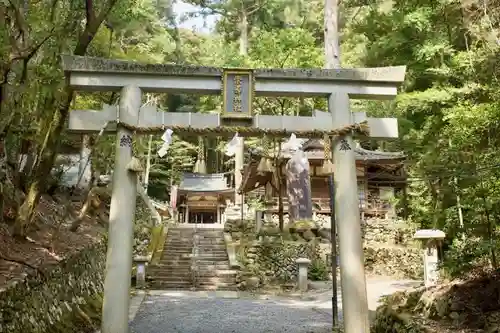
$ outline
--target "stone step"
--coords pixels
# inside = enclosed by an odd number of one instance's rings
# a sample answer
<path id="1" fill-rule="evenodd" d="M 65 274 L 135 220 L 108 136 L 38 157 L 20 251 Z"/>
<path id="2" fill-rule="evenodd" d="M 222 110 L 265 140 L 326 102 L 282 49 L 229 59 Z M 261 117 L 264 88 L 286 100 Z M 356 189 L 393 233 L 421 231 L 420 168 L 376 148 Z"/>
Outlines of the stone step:
<path id="1" fill-rule="evenodd" d="M 212 239 L 219 239 L 224 240 L 224 234 L 222 230 L 218 230 L 220 231 L 200 231 L 194 234 L 195 235 L 199 238 Z"/>
<path id="2" fill-rule="evenodd" d="M 192 254 L 190 253 L 175 254 L 169 253 L 168 252 L 163 254 L 161 259 L 159 260 L 162 261 L 182 262 L 190 261 L 192 257 Z"/>
<path id="3" fill-rule="evenodd" d="M 183 272 L 172 270 L 160 270 L 151 275 L 153 279 L 163 278 L 161 279 L 176 279 L 184 281 L 192 280 L 191 279 L 193 275 L 192 271 L 187 271 Z"/>
<path id="4" fill-rule="evenodd" d="M 227 258 L 225 259 L 227 260 L 215 260 L 203 258 L 204 259 L 200 259 L 196 260 L 196 264 L 199 265 L 229 265 L 229 262 Z"/>
<path id="5" fill-rule="evenodd" d="M 160 260 L 160 262 L 164 261 L 175 262 L 186 262 L 191 261 L 192 255 L 191 253 L 188 254 L 186 253 L 178 255 L 174 255 L 169 253 L 165 253 Z"/>
<path id="6" fill-rule="evenodd" d="M 193 246 L 194 243 L 191 241 L 189 242 L 185 241 L 181 241 L 173 239 L 165 242 L 165 246 L 179 246 L 188 247 Z"/>
<path id="7" fill-rule="evenodd" d="M 167 237 L 166 241 L 173 241 L 188 242 L 192 242 L 193 240 L 193 235 L 189 235 L 173 234 L 169 234 Z"/>
<path id="8" fill-rule="evenodd" d="M 192 253 L 193 251 L 193 249 L 185 250 L 181 249 L 169 248 L 170 249 L 166 249 L 163 253 L 166 255 L 187 255 Z"/>
<path id="9" fill-rule="evenodd" d="M 236 285 L 236 283 L 226 282 L 220 282 L 214 283 L 203 281 L 198 281 L 195 283 L 196 287 L 202 287 L 200 288 L 207 287 L 231 287 Z"/>
<path id="10" fill-rule="evenodd" d="M 207 248 L 208 247 L 201 247 L 201 246 L 196 249 L 201 252 L 212 253 L 222 253 L 227 254 L 227 252 L 225 248 L 221 249 L 222 248 L 215 248 L 211 247 Z"/>
<path id="11" fill-rule="evenodd" d="M 156 274 L 150 278 L 154 281 L 160 280 L 163 281 L 179 281 L 184 283 L 187 282 L 191 282 L 192 280 L 193 275 L 189 274 L 190 275 L 179 275 L 161 274 Z"/>
<path id="12" fill-rule="evenodd" d="M 194 245 L 192 246 L 174 245 L 169 245 L 164 247 L 163 252 L 175 250 L 180 251 L 189 252 L 193 250 Z"/>
<path id="13" fill-rule="evenodd" d="M 227 255 L 225 254 L 221 255 L 215 254 L 208 254 L 202 255 L 204 254 L 199 254 L 198 256 L 194 256 L 193 259 L 197 261 L 197 263 L 208 264 L 212 262 L 213 263 L 221 264 L 221 261 L 225 261 L 228 263 L 229 260 Z"/>
<path id="14" fill-rule="evenodd" d="M 195 290 L 202 291 L 238 291 L 238 289 L 236 285 L 234 286 L 204 286 L 195 288 Z"/>
<path id="15" fill-rule="evenodd" d="M 228 259 L 227 255 L 223 255 L 213 254 L 215 255 L 207 254 L 200 254 L 196 256 L 193 257 L 196 259 L 201 260 L 220 261 L 227 261 Z"/>
<path id="16" fill-rule="evenodd" d="M 190 252 L 194 248 L 194 244 L 193 246 L 175 245 L 168 245 L 164 247 L 163 252 L 170 251 L 177 251 Z"/>
<path id="17" fill-rule="evenodd" d="M 182 255 L 187 255 L 192 253 L 193 251 L 193 249 L 185 249 L 187 250 L 180 249 L 168 248 L 163 251 L 163 256 Z"/>
<path id="18" fill-rule="evenodd" d="M 197 242 L 193 242 L 193 246 L 195 245 L 202 246 L 200 245 L 207 246 L 211 246 L 224 248 L 226 247 L 224 241 L 219 241 L 201 240 Z"/>
<path id="19" fill-rule="evenodd" d="M 229 286 L 236 285 L 236 283 L 234 279 L 222 279 L 218 280 L 208 279 L 196 279 L 193 283 L 193 285 L 198 286 Z"/>
<path id="20" fill-rule="evenodd" d="M 193 273 L 191 269 L 187 270 L 166 269 L 160 269 L 153 272 L 155 273 L 150 275 L 154 276 L 162 276 L 183 277 L 191 277 Z"/>
<path id="21" fill-rule="evenodd" d="M 175 260 L 187 260 L 191 258 L 192 257 L 192 253 L 190 252 L 175 252 L 168 251 L 164 252 L 161 259 L 160 260 L 166 259 Z"/>
<path id="22" fill-rule="evenodd" d="M 182 271 L 183 270 L 187 270 L 191 269 L 191 264 L 187 265 L 178 265 L 166 264 L 162 264 L 150 269 L 149 270 L 149 271 L 168 270 L 178 270 Z"/>
<path id="23" fill-rule="evenodd" d="M 151 272 L 151 273 L 147 275 L 153 279 L 162 278 L 176 278 L 180 280 L 190 280 L 193 275 L 194 274 L 190 271 L 181 272 L 173 270 L 158 270 L 160 271 Z"/>
<path id="24" fill-rule="evenodd" d="M 219 269 L 229 269 L 229 263 L 226 259 L 226 261 L 222 261 L 202 260 L 204 261 L 198 260 L 196 263 L 197 266 L 202 267 L 215 267 Z"/>
<path id="25" fill-rule="evenodd" d="M 159 281 L 155 281 L 151 283 L 151 287 L 154 289 L 158 289 L 162 290 L 163 289 L 184 290 L 188 290 L 192 288 L 193 286 L 191 282 L 187 283 L 171 282 Z"/>
<path id="26" fill-rule="evenodd" d="M 216 270 L 223 271 L 232 271 L 236 272 L 236 271 L 230 268 L 229 265 L 225 264 L 206 264 L 202 265 L 197 265 L 197 267 L 199 270 L 206 271 L 218 271 Z"/>
<path id="27" fill-rule="evenodd" d="M 191 270 L 192 269 L 186 270 L 166 269 L 159 269 L 157 270 L 148 272 L 147 275 L 152 277 L 167 276 L 190 277 L 193 274 Z"/>
<path id="28" fill-rule="evenodd" d="M 180 264 L 178 263 L 165 262 L 161 262 L 154 268 L 157 269 L 186 269 L 190 268 L 192 264 L 191 262 L 187 263 Z"/>
<path id="29" fill-rule="evenodd" d="M 197 276 L 204 277 L 235 277 L 238 272 L 230 270 L 219 269 L 215 270 L 202 270 L 198 269 L 198 272 L 194 274 Z"/>
<path id="30" fill-rule="evenodd" d="M 206 254 L 212 254 L 227 255 L 227 252 L 222 250 L 214 249 L 206 249 L 201 248 L 197 249 L 199 253 Z"/>
<path id="31" fill-rule="evenodd" d="M 160 273 L 153 275 L 149 276 L 150 279 L 154 281 L 160 280 L 165 281 L 192 281 L 193 277 L 194 276 L 190 274 L 188 275 L 172 275 L 169 273 L 163 273 L 161 274 Z"/>
<path id="32" fill-rule="evenodd" d="M 223 231 L 221 230 L 214 231 L 206 230 L 198 230 L 194 235 L 205 238 L 219 238 L 223 240 Z"/>
<path id="33" fill-rule="evenodd" d="M 159 271 L 152 275 L 148 275 L 151 279 L 156 280 L 160 279 L 163 280 L 173 280 L 171 279 L 182 281 L 190 281 L 194 275 L 190 273 L 186 274 L 176 273 L 175 274 L 171 271 L 167 271 L 163 272 Z"/>
<path id="34" fill-rule="evenodd" d="M 161 261 L 165 260 L 170 261 L 188 261 L 193 257 L 192 253 L 177 253 L 165 252 L 160 260 Z"/>
<path id="35" fill-rule="evenodd" d="M 228 286 L 235 285 L 237 284 L 235 278 L 213 278 L 199 277 L 195 277 L 193 280 L 193 284 L 197 286 Z"/>
<path id="36" fill-rule="evenodd" d="M 166 271 L 175 271 L 173 270 L 182 271 L 187 271 L 191 269 L 191 265 L 179 265 L 163 264 L 163 265 L 154 268 L 149 271 L 154 272 L 161 270 Z"/>

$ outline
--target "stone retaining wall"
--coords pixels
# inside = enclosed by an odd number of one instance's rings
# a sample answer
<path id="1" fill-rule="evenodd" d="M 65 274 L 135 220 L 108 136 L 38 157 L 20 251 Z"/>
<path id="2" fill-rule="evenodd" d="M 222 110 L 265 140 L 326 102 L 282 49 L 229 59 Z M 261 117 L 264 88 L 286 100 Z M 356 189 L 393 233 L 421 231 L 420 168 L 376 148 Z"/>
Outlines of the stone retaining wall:
<path id="1" fill-rule="evenodd" d="M 404 278 L 423 279 L 423 270 L 422 255 L 418 243 L 414 242 L 412 238 L 416 228 L 412 225 L 401 220 L 392 219 L 388 220 L 382 219 L 371 219 L 363 222 L 362 227 L 364 242 L 365 262 L 367 274 L 391 276 L 399 278 Z M 239 240 L 255 232 L 255 223 L 249 219 L 245 221 L 230 221 L 226 222 L 225 229 L 233 235 L 233 240 Z M 330 254 L 330 242 L 326 244 L 320 244 L 319 257 L 325 260 L 326 254 Z M 316 221 L 323 221 L 322 223 L 325 227 L 330 220 L 329 215 L 316 215 Z M 272 222 L 265 224 L 267 226 L 275 224 L 277 229 L 278 220 L 275 214 Z M 270 256 L 272 257 L 282 255 L 280 250 L 276 246 L 275 250 L 279 252 Z M 261 251 L 256 251 L 255 253 L 249 252 L 250 256 L 260 255 Z M 315 241 L 324 243 L 324 240 L 320 240 L 316 237 Z M 278 276 L 283 277 L 284 273 L 279 273 Z M 285 215 L 285 223 L 288 219 Z"/>
<path id="2" fill-rule="evenodd" d="M 24 280 L 13 283 L 0 291 L 0 333 L 72 333 L 91 332 L 99 326 L 102 301 L 103 283 L 106 253 L 104 244 L 99 243 L 80 252 L 60 263 L 42 276 L 28 276 Z"/>
<path id="3" fill-rule="evenodd" d="M 241 289 L 250 288 L 268 284 L 272 282 L 290 282 L 296 279 L 298 267 L 295 261 L 299 258 L 308 258 L 313 261 L 319 260 L 319 249 L 318 245 L 314 243 L 294 242 L 277 241 L 273 242 L 255 242 L 247 247 L 241 248 L 239 255 L 239 260 L 243 267 L 243 269 L 237 277 L 237 281 Z"/>

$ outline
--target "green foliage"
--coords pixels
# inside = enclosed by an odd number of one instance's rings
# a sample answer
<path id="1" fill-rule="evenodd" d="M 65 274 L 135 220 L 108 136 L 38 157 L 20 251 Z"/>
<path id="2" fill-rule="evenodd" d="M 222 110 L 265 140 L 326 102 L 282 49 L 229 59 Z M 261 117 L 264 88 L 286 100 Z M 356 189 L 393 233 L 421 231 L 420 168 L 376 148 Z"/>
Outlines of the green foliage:
<path id="1" fill-rule="evenodd" d="M 329 270 L 325 262 L 325 261 L 320 258 L 314 258 L 312 261 L 308 271 L 308 278 L 313 281 L 327 281 L 329 278 Z"/>
<path id="2" fill-rule="evenodd" d="M 455 238 L 447 252 L 443 262 L 442 263 L 442 269 L 445 277 L 450 278 L 454 278 L 462 276 L 466 272 L 470 272 L 479 267 L 488 267 L 489 265 L 488 261 L 492 250 L 497 250 L 500 246 L 500 241 L 491 242 L 481 237 L 469 237 L 464 239 L 459 238 Z"/>
<path id="3" fill-rule="evenodd" d="M 425 228 L 436 227 L 446 231 L 451 245 L 449 260 L 459 260 L 461 251 L 468 258 L 467 248 L 452 242 L 458 236 L 478 240 L 477 253 L 469 255 L 479 259 L 486 253 L 491 264 L 496 267 L 500 190 L 499 168 L 500 162 L 500 141 L 496 134 L 500 128 L 499 42 L 500 8 L 497 3 L 415 0 L 400 2 L 383 1 L 367 2 L 348 0 L 341 3 L 340 22 L 343 66 L 407 66 L 406 79 L 395 101 L 352 101 L 352 111 L 364 111 L 373 116 L 398 116 L 401 140 L 371 142 L 367 139 L 362 144 L 372 149 L 401 150 L 409 156 L 406 167 L 409 177 L 408 200 L 397 199 L 401 207 L 407 200 L 411 220 Z M 171 1 L 125 0 L 116 3 L 95 35 L 86 55 L 152 63 L 171 62 L 226 67 L 323 67 L 323 1 L 269 0 L 187 1 L 201 7 L 197 15 L 218 14 L 219 18 L 213 33 L 199 33 L 177 27 Z M 0 81 L 3 88 L 0 103 L 0 130 L 10 162 L 16 165 L 22 139 L 34 140 L 35 146 L 30 153 L 34 156 L 41 154 L 51 122 L 58 117 L 62 93 L 66 84 L 60 65 L 59 54 L 73 52 L 82 31 L 86 13 L 84 4 L 65 0 L 52 7 L 45 1 L 29 2 L 22 14 L 27 26 L 16 20 L 16 7 L 0 4 L 5 13 L 0 22 Z M 182 172 L 191 171 L 196 159 L 198 144 L 197 138 L 175 136 L 167 156 L 161 159 L 155 154 L 161 143 L 156 135 L 153 139 L 150 177 L 148 193 L 161 200 L 169 200 L 170 185 L 178 183 Z M 145 93 L 145 103 L 155 103 L 165 110 L 176 112 L 221 112 L 221 96 L 195 96 Z M 279 98 L 257 97 L 253 106 L 256 114 L 310 115 L 313 109 L 326 109 L 325 98 Z M 114 136 L 102 136 L 93 147 L 92 166 L 96 174 L 110 174 L 114 161 Z M 218 138 L 204 141 L 212 172 L 224 172 L 233 170 L 233 159 L 221 154 L 227 140 Z M 118 94 L 78 92 L 71 107 L 77 109 L 101 108 L 103 103 L 116 104 Z M 256 138 L 245 141 L 248 147 L 276 147 L 280 142 L 267 138 Z M 136 138 L 134 153 L 145 161 L 148 150 L 148 137 Z M 13 52 L 40 45 L 28 62 L 12 56 Z M 96 11 L 100 12 L 108 1 L 95 2 Z M 32 172 L 28 167 L 26 179 L 30 179 Z M 457 265 L 467 270 L 470 265 Z"/>
<path id="4" fill-rule="evenodd" d="M 400 118 L 401 141 L 378 144 L 388 149 L 402 149 L 409 157 L 407 169 L 411 180 L 408 191 L 411 218 L 423 228 L 438 228 L 446 231 L 451 246 L 447 255 L 447 269 L 455 275 L 483 264 L 486 256 L 493 266 L 498 266 L 496 258 L 499 214 L 496 203 L 498 199 L 498 170 L 499 153 L 497 136 L 493 135 L 498 129 L 499 107 L 497 100 L 498 82 L 498 61 L 499 45 L 493 37 L 497 35 L 498 5 L 490 5 L 486 11 L 481 11 L 479 3 L 473 1 L 466 4 L 450 1 L 436 1 L 381 2 L 359 7 L 356 20 L 348 21 L 345 32 L 347 45 L 356 44 L 355 55 L 348 48 L 345 56 L 365 66 L 408 65 L 408 73 L 401 93 L 393 103 L 381 102 L 359 102 L 355 104 L 356 108 L 367 107 L 368 112 L 375 115 L 396 116 Z M 467 245 L 461 243 L 462 236 L 466 239 Z"/>

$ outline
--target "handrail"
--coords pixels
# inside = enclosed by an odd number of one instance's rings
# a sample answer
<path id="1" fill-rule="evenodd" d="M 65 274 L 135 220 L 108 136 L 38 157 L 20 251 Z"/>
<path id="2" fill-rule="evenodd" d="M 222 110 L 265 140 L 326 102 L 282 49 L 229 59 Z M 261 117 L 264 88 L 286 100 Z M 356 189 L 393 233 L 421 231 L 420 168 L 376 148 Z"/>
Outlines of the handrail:
<path id="1" fill-rule="evenodd" d="M 197 224 L 196 222 L 194 226 L 193 242 L 193 246 L 191 258 L 191 274 L 193 283 L 193 287 L 196 288 L 198 287 L 198 267 L 197 263 L 199 252 L 199 238 Z"/>

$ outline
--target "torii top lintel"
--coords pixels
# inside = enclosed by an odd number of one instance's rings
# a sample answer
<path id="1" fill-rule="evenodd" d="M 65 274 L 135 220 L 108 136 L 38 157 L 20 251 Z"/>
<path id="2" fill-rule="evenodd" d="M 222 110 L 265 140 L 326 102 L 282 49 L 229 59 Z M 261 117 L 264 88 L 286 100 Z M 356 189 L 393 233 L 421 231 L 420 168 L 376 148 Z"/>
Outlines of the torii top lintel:
<path id="1" fill-rule="evenodd" d="M 236 71 L 240 69 L 228 69 L 198 66 L 184 66 L 168 64 L 142 64 L 137 62 L 86 57 L 63 55 L 62 62 L 64 70 L 69 78 L 70 85 L 78 90 L 93 91 L 116 91 L 127 85 L 135 85 L 145 92 L 193 93 L 210 94 L 220 94 L 223 87 L 223 79 L 225 71 Z M 392 99 L 397 93 L 397 87 L 404 81 L 406 66 L 395 66 L 397 67 L 325 69 L 262 69 L 242 70 L 250 71 L 254 81 L 254 92 L 256 96 L 326 96 L 334 92 L 346 93 L 352 98 L 381 99 Z"/>

